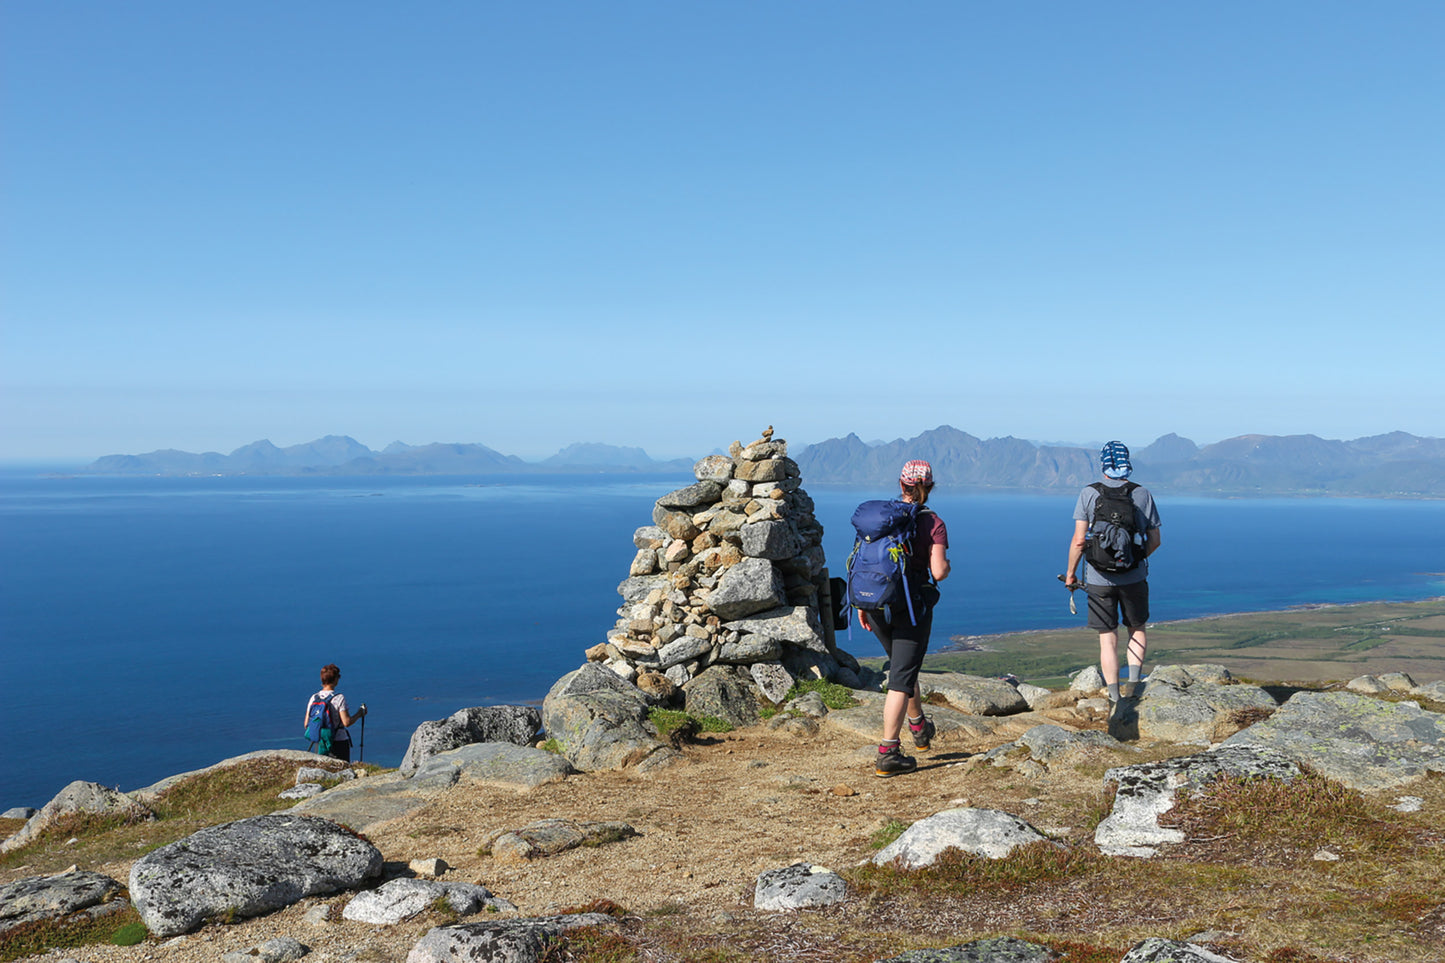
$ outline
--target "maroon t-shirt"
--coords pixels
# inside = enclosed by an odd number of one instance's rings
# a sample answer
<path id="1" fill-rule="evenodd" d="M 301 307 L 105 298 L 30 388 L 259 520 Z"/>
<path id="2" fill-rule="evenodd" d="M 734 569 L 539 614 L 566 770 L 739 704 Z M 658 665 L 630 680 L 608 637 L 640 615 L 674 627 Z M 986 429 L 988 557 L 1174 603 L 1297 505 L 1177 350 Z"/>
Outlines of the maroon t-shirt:
<path id="1" fill-rule="evenodd" d="M 915 536 L 912 546 L 908 567 L 910 575 L 927 581 L 930 576 L 931 549 L 936 544 L 948 549 L 948 540 L 946 526 L 942 519 L 930 509 L 925 508 L 919 511 L 916 517 Z"/>

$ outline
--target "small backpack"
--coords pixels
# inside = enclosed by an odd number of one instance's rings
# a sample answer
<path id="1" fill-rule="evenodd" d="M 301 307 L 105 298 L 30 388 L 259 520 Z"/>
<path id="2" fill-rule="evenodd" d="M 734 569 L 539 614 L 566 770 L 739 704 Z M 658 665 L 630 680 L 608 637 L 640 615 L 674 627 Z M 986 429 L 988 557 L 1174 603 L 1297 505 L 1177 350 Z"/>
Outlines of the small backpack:
<path id="1" fill-rule="evenodd" d="M 918 506 L 899 500 L 874 500 L 861 503 L 852 515 L 852 523 L 857 534 L 853 550 L 847 561 L 847 604 L 851 608 L 873 611 L 897 604 L 900 598 L 906 603 L 911 623 L 916 622 L 905 573 L 915 535 Z"/>
<path id="2" fill-rule="evenodd" d="M 336 711 L 331 702 L 333 696 L 328 696 L 323 699 L 314 699 L 309 705 L 304 735 L 313 751 L 323 755 L 330 753 L 333 742 L 333 733 L 336 728 Z"/>
<path id="3" fill-rule="evenodd" d="M 1106 573 L 1120 573 L 1133 571 L 1144 558 L 1142 533 L 1137 523 L 1137 510 L 1131 496 L 1138 485 L 1127 481 L 1123 486 L 1115 487 L 1096 482 L 1090 486 L 1099 494 L 1093 509 L 1093 516 L 1085 543 L 1085 557 L 1089 564 L 1098 571 Z"/>

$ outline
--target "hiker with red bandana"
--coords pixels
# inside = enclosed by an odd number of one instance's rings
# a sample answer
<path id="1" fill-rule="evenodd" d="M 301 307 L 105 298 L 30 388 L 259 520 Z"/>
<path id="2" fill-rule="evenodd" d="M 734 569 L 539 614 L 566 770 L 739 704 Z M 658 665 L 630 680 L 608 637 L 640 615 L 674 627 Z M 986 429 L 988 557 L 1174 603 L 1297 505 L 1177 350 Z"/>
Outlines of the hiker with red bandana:
<path id="1" fill-rule="evenodd" d="M 911 459 L 902 468 L 899 479 L 901 501 L 916 507 L 914 532 L 905 572 L 909 604 L 890 604 L 884 609 L 857 609 L 860 624 L 877 636 L 889 658 L 888 684 L 883 713 L 883 735 L 874 774 L 884 778 L 916 770 L 917 761 L 901 752 L 901 733 L 906 718 L 915 749 L 928 751 L 935 732 L 934 723 L 926 718 L 918 691 L 918 674 L 929 644 L 933 610 L 941 595 L 936 585 L 948 576 L 952 567 L 947 557 L 948 540 L 945 522 L 925 504 L 935 484 L 929 462 Z"/>

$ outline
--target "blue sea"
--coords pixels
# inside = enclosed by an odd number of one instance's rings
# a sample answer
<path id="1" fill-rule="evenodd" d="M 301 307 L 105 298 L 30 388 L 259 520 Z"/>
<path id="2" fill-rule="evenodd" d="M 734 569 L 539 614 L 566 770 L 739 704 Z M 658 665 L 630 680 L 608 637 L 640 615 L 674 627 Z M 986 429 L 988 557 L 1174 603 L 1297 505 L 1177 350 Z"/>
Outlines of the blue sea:
<path id="1" fill-rule="evenodd" d="M 691 477 L 632 475 L 357 478 L 214 478 L 42 477 L 0 474 L 0 808 L 41 805 L 73 778 L 132 789 L 251 750 L 302 747 L 301 716 L 322 664 L 338 663 L 347 699 L 369 704 L 363 750 L 366 761 L 396 766 L 416 725 L 466 706 L 538 701 L 612 626 L 637 526 L 649 524 L 653 500 Z M 1160 496 L 1163 543 L 1150 575 L 1157 621 L 1321 603 L 1421 599 L 1445 594 L 1445 502 L 1324 499 L 1222 500 Z M 1055 578 L 1065 565 L 1074 495 L 951 494 L 940 489 L 931 501 L 950 527 L 954 568 L 935 622 L 935 638 L 1082 625 Z M 853 538 L 848 520 L 857 501 L 890 493 L 813 488 L 831 569 L 839 575 Z M 857 655 L 875 655 L 870 636 L 842 642 Z"/>

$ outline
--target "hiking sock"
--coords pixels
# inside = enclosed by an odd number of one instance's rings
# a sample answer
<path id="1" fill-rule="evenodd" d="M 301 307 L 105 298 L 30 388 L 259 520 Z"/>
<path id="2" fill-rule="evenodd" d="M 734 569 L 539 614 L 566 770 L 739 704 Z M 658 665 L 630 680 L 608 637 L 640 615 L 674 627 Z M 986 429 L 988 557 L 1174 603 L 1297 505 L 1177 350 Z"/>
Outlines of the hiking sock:
<path id="1" fill-rule="evenodd" d="M 1120 698 L 1120 692 L 1119 683 L 1108 684 L 1107 687 L 1109 701 L 1114 702 L 1118 702 Z"/>
<path id="2" fill-rule="evenodd" d="M 927 720 L 925 716 L 920 716 L 916 722 L 912 716 L 907 719 L 910 730 L 915 733 L 923 731 L 926 725 Z"/>
<path id="3" fill-rule="evenodd" d="M 885 740 L 880 743 L 878 748 L 879 754 L 885 754 L 891 751 L 900 751 L 901 739 L 895 739 L 893 740 Z"/>

